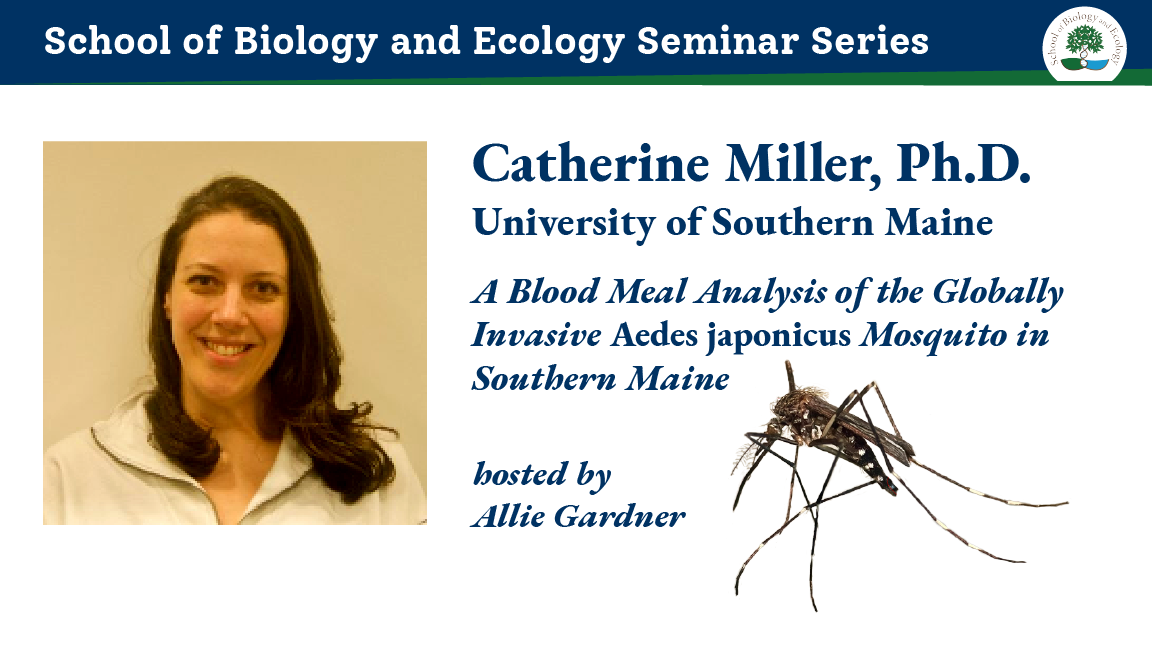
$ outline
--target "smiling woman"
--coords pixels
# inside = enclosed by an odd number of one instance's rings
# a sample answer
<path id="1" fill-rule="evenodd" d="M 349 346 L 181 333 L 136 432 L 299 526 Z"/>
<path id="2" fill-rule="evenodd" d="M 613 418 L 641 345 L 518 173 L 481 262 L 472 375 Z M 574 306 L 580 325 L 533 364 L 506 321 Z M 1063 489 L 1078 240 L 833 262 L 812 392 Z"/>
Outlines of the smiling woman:
<path id="1" fill-rule="evenodd" d="M 342 358 L 320 280 L 320 265 L 309 236 L 296 211 L 273 190 L 246 177 L 220 177 L 186 198 L 163 238 L 156 270 L 148 336 L 156 387 L 125 402 L 110 419 L 56 443 L 45 456 L 45 521 L 51 523 L 423 523 L 426 517 L 423 491 L 393 430 L 369 423 L 370 404 L 335 405 Z"/>
<path id="2" fill-rule="evenodd" d="M 186 411 L 202 411 L 217 403 L 243 407 L 252 404 L 256 390 L 279 352 L 288 321 L 288 259 L 279 237 L 270 226 L 248 217 L 244 212 L 232 209 L 207 215 L 186 232 L 175 263 L 175 271 L 163 300 L 166 320 L 171 323 L 171 335 L 182 368 L 181 395 Z"/>

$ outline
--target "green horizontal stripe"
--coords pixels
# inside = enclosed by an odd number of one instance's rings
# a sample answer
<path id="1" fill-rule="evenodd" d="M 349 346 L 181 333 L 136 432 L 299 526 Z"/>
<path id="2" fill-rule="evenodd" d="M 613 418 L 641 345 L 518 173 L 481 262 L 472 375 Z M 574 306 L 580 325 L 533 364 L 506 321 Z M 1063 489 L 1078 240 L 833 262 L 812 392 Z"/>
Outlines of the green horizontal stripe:
<path id="1" fill-rule="evenodd" d="M 1152 85 L 1152 69 L 1124 69 L 1110 82 L 1057 82 L 1046 70 L 1018 71 L 852 73 L 790 74 L 677 75 L 478 78 L 414 79 L 352 79 L 183 82 L 100 84 L 95 85 L 174 85 L 197 84 L 224 85 L 592 85 L 625 85 L 632 86 L 655 85 L 743 86 L 762 85 L 893 85 L 928 86 L 1020 86 L 1053 85 Z"/>

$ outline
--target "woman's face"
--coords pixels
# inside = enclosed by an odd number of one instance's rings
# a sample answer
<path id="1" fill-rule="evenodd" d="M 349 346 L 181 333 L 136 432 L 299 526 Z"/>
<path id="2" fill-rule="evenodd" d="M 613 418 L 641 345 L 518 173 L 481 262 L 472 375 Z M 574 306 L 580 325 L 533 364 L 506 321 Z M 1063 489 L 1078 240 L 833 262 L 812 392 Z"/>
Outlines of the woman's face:
<path id="1" fill-rule="evenodd" d="M 230 210 L 204 216 L 186 232 L 178 255 L 172 284 L 165 298 L 165 309 L 172 328 L 172 335 L 181 366 L 181 394 L 186 411 L 249 404 L 280 349 L 288 322 L 288 263 L 285 248 L 277 233 L 269 226 L 250 219 L 240 211 Z"/>

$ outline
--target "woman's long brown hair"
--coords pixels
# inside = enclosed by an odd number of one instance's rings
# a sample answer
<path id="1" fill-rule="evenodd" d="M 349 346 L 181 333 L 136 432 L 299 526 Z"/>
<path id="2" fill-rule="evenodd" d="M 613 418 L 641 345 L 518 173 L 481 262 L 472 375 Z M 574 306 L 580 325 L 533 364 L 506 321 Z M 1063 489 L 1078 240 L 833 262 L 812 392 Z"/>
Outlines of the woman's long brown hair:
<path id="1" fill-rule="evenodd" d="M 289 270 L 288 287 L 289 312 L 287 329 L 278 355 L 265 377 L 271 396 L 266 408 L 273 424 L 290 431 L 312 459 L 319 477 L 348 504 L 392 481 L 396 466 L 368 431 L 377 427 L 367 421 L 372 405 L 352 403 L 348 408 L 338 408 L 334 399 L 340 384 L 341 354 L 320 280 L 320 264 L 304 225 L 295 210 L 273 190 L 253 180 L 233 175 L 216 179 L 184 199 L 175 220 L 164 235 L 158 259 L 148 341 L 158 387 L 146 398 L 145 407 L 152 429 L 151 441 L 157 448 L 196 479 L 209 475 L 219 459 L 220 447 L 209 431 L 200 427 L 186 414 L 181 401 L 181 369 L 164 303 L 174 277 L 177 258 L 187 231 L 203 217 L 233 208 L 254 221 L 268 225 L 278 233 L 287 253 Z"/>

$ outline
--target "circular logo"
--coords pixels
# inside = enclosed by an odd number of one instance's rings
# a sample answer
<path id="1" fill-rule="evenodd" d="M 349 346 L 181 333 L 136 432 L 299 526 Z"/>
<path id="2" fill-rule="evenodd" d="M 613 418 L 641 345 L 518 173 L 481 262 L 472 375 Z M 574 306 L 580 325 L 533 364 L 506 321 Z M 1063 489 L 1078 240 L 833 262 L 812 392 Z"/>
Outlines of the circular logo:
<path id="1" fill-rule="evenodd" d="M 1043 52 L 1045 66 L 1057 81 L 1112 81 L 1123 67 L 1127 51 L 1127 42 L 1119 23 L 1106 12 L 1090 7 L 1079 7 L 1065 11 L 1054 19 L 1044 35 Z"/>

